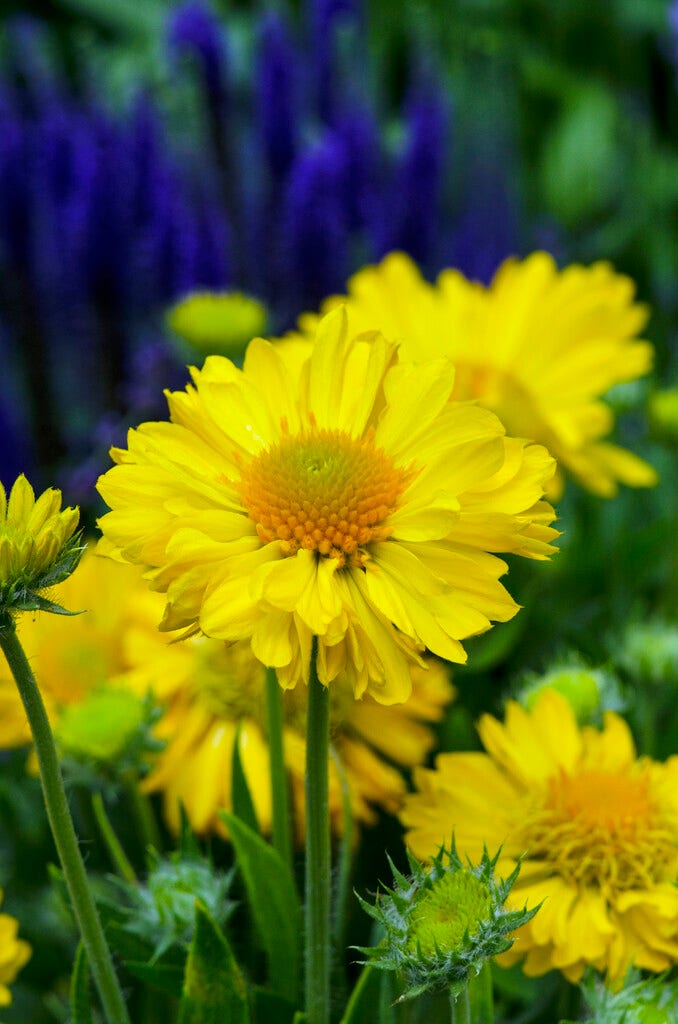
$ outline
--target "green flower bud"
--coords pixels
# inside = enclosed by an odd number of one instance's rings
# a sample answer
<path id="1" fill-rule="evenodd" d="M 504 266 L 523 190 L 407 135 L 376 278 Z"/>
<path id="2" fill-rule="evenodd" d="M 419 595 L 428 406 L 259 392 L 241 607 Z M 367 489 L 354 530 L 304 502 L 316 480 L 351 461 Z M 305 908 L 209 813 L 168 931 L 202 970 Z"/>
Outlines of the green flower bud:
<path id="1" fill-rule="evenodd" d="M 267 316 L 265 307 L 255 299 L 240 293 L 212 293 L 206 292 L 189 295 L 173 307 L 167 314 L 168 326 L 202 356 L 218 354 L 230 357 L 240 354 L 252 338 L 262 335 L 265 331 Z"/>
<path id="2" fill-rule="evenodd" d="M 64 753 L 77 758 L 89 758 L 96 761 L 116 761 L 128 747 L 142 725 L 147 715 L 145 700 L 126 690 L 109 688 L 95 691 L 88 695 L 80 702 L 70 705 L 65 708 L 55 729 L 57 740 Z"/>
<path id="3" fill-rule="evenodd" d="M 638 622 L 627 627 L 616 652 L 616 660 L 620 667 L 628 672 L 635 684 L 645 682 L 662 685 L 676 681 L 675 667 L 678 662 L 678 625 L 656 619 L 644 622 Z"/>
<path id="4" fill-rule="evenodd" d="M 396 972 L 403 981 L 402 1001 L 440 987 L 447 987 L 454 996 L 478 973 L 489 958 L 505 951 L 512 945 L 511 933 L 531 919 L 538 909 L 510 911 L 503 907 L 518 874 L 518 867 L 507 880 L 495 879 L 494 872 L 499 853 L 492 860 L 486 850 L 479 866 L 463 865 L 453 843 L 451 851 L 442 847 L 427 869 L 408 853 L 411 876 L 406 878 L 390 861 L 396 887 L 379 892 L 374 905 L 359 900 L 365 911 L 380 924 L 385 934 L 384 942 L 375 947 L 358 947 L 372 966 Z"/>

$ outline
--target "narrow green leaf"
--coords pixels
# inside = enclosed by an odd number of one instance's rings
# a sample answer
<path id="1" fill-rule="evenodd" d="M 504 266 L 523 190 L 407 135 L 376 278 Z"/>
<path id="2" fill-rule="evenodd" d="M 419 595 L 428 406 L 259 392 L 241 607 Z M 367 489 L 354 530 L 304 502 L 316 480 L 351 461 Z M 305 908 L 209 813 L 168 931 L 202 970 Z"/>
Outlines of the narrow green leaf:
<path id="1" fill-rule="evenodd" d="M 300 968 L 300 938 L 302 931 L 301 913 L 291 872 L 278 853 L 248 826 L 233 814 L 222 812 L 221 817 L 228 828 L 247 893 L 257 933 L 267 958 L 271 985 L 274 991 L 293 1001 L 297 999 Z"/>
<path id="2" fill-rule="evenodd" d="M 183 991 L 179 1012 L 179 1024 L 250 1024 L 251 1020 L 247 998 L 247 988 L 242 974 L 225 937 L 202 903 L 196 900 L 196 914 L 194 935 L 186 965 Z"/>
<path id="3" fill-rule="evenodd" d="M 84 945 L 80 941 L 77 951 L 71 979 L 70 998 L 71 1024 L 93 1024 L 93 1018 L 90 999 L 89 982 L 89 968 Z"/>
<path id="4" fill-rule="evenodd" d="M 361 973 L 353 990 L 340 1024 L 369 1024 L 378 1019 L 381 981 L 381 974 L 369 965 L 362 969 Z"/>
<path id="5" fill-rule="evenodd" d="M 241 722 L 237 728 L 232 757 L 232 789 L 231 796 L 233 813 L 251 829 L 256 833 L 260 832 L 256 812 L 240 757 L 240 744 Z"/>

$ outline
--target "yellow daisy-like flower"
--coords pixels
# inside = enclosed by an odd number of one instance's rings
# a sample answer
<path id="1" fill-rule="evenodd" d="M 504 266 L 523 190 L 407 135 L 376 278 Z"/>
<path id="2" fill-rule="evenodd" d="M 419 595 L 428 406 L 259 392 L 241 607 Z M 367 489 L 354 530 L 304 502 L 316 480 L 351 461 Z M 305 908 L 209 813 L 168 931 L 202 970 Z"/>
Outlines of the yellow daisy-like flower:
<path id="1" fill-rule="evenodd" d="M 34 490 L 24 475 L 20 475 L 12 487 L 8 498 L 4 487 L 0 482 L 0 616 L 23 610 L 33 610 L 50 605 L 41 596 L 43 591 L 64 579 L 77 566 L 80 550 L 73 535 L 78 523 L 79 513 L 76 508 L 61 509 L 61 491 L 49 488 L 36 500 Z"/>
<path id="2" fill-rule="evenodd" d="M 443 270 L 435 286 L 426 282 L 411 259 L 401 252 L 388 255 L 381 264 L 360 270 L 348 283 L 348 295 L 329 298 L 322 307 L 324 312 L 345 302 L 352 331 L 379 328 L 390 339 L 399 339 L 408 358 L 416 360 L 448 355 L 458 368 L 453 397 L 459 400 L 475 399 L 498 415 L 510 435 L 529 438 L 544 444 L 566 471 L 591 492 L 604 497 L 614 496 L 620 483 L 641 488 L 658 482 L 654 469 L 637 456 L 604 440 L 615 425 L 611 408 L 600 398 L 614 385 L 637 378 L 650 370 L 653 352 L 651 344 L 636 339 L 649 317 L 646 307 L 634 302 L 634 284 L 602 261 L 589 267 L 573 264 L 560 272 L 549 254 L 537 252 L 523 260 L 509 259 L 499 268 L 489 288 L 469 281 L 457 270 Z M 311 337 L 319 317 L 307 313 L 299 319 L 303 335 Z M 546 491 L 552 501 L 562 492 L 563 478 L 560 471 Z"/>
<path id="3" fill-rule="evenodd" d="M 67 629 L 55 616 L 39 614 L 24 627 L 20 619 L 18 632 L 35 673 L 48 716 L 53 726 L 57 726 L 65 709 L 78 705 L 129 668 L 125 639 L 137 621 L 154 621 L 162 612 L 162 599 L 144 587 L 138 569 L 96 556 L 91 548 L 85 551 L 77 571 L 53 591 L 54 598 L 67 607 L 83 612 L 70 620 Z M 19 693 L 4 656 L 0 652 L 0 749 L 23 746 L 31 744 L 31 734 Z"/>
<path id="4" fill-rule="evenodd" d="M 275 669 L 283 689 L 308 679 L 312 637 L 318 636 L 318 674 L 323 685 L 345 676 L 358 697 L 367 691 L 384 704 L 406 700 L 411 690 L 411 663 L 423 646 L 449 661 L 465 661 L 462 640 L 514 615 L 518 608 L 499 581 L 507 566 L 490 551 L 517 550 L 536 558 L 548 556 L 553 510 L 540 499 L 554 464 L 543 448 L 509 440 L 496 416 L 471 404 L 449 402 L 454 383 L 454 366 L 444 359 L 416 366 L 399 361 L 397 347 L 378 335 L 351 337 L 341 308 L 320 322 L 315 343 L 298 373 L 269 342 L 257 338 L 248 346 L 243 371 L 223 357 L 209 357 L 202 370 L 192 369 L 193 386 L 168 395 L 171 423 L 147 423 L 129 433 L 127 450 L 113 449 L 116 466 L 99 479 L 99 490 L 112 510 L 100 521 L 105 552 L 146 567 L 151 586 L 168 594 L 162 629 L 183 629 L 230 641 L 249 639 L 256 658 Z"/>
<path id="5" fill-rule="evenodd" d="M 508 965 L 525 956 L 524 971 L 535 976 L 556 968 L 576 983 L 588 965 L 606 972 L 611 983 L 620 983 L 630 965 L 660 973 L 678 960 L 678 756 L 663 764 L 637 757 L 627 724 L 614 712 L 606 712 L 603 728 L 579 727 L 567 700 L 554 691 L 546 691 L 530 713 L 512 701 L 507 707 L 505 725 L 486 714 L 478 728 L 487 753 L 440 754 L 434 770 L 415 770 L 416 793 L 407 798 L 401 818 L 408 830 L 406 841 L 417 857 L 430 857 L 453 830 L 460 856 L 480 857 L 485 843 L 490 849 L 503 845 L 496 873 L 507 877 L 524 854 L 521 871 L 510 897 L 516 906 L 544 904 L 533 919 L 518 931 L 513 948 L 499 961 Z"/>
<path id="6" fill-rule="evenodd" d="M 8 985 L 14 981 L 18 973 L 30 958 L 32 951 L 30 945 L 25 941 L 18 938 L 18 923 L 15 918 L 5 914 L 0 914 L 0 1006 L 10 1005 L 12 1001 L 12 996 Z M 0 889 L 0 903 L 3 895 Z"/>
<path id="7" fill-rule="evenodd" d="M 271 829 L 271 803 L 268 747 L 265 718 L 265 672 L 245 641 L 230 645 L 206 638 L 195 638 L 167 646 L 149 621 L 147 631 L 139 622 L 134 641 L 126 640 L 128 655 L 139 662 L 121 681 L 143 694 L 150 689 L 166 710 L 155 731 L 166 744 L 144 786 L 148 792 L 163 792 L 166 819 L 175 832 L 180 825 L 180 807 L 182 803 L 195 832 L 226 832 L 217 812 L 231 809 L 232 764 L 235 741 L 239 740 L 239 753 L 260 825 L 266 833 Z M 413 667 L 413 694 L 406 703 L 383 709 L 368 697 L 356 703 L 348 686 L 340 681 L 331 688 L 330 716 L 331 740 L 349 789 L 354 818 L 361 823 L 373 823 L 377 806 L 395 814 L 400 807 L 407 788 L 401 771 L 422 763 L 434 745 L 435 735 L 429 724 L 440 720 L 454 692 L 443 664 L 432 660 L 427 668 Z M 291 782 L 295 825 L 299 836 L 303 828 L 305 757 L 306 689 L 301 687 L 284 694 L 284 730 L 285 760 Z M 335 833 L 343 830 L 342 793 L 339 768 L 330 760 L 330 812 Z"/>

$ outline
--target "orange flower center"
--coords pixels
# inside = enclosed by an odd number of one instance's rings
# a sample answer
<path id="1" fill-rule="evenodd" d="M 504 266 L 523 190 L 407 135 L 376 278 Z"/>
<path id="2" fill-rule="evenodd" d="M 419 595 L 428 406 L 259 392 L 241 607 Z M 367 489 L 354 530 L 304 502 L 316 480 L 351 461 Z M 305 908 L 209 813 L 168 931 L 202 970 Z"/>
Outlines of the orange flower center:
<path id="1" fill-rule="evenodd" d="M 384 522 L 394 510 L 406 485 L 413 475 L 411 470 L 397 468 L 385 452 L 374 445 L 372 434 L 358 440 L 340 430 L 312 429 L 296 436 L 284 436 L 280 443 L 260 453 L 243 471 L 240 486 L 241 497 L 263 543 L 279 541 L 284 555 L 294 555 L 300 548 L 315 551 L 321 556 L 335 558 L 341 563 L 362 566 L 369 557 L 364 547 L 371 542 L 384 540 L 391 532 Z"/>
<path id="2" fill-rule="evenodd" d="M 565 879 L 584 887 L 592 885 L 608 891 L 641 888 L 674 877 L 678 863 L 678 823 L 660 809 L 653 798 L 649 770 L 643 769 L 637 772 L 590 770 L 570 776 L 564 773 L 550 779 L 545 800 L 540 808 L 526 820 L 521 836 L 531 862 L 542 860 Z"/>

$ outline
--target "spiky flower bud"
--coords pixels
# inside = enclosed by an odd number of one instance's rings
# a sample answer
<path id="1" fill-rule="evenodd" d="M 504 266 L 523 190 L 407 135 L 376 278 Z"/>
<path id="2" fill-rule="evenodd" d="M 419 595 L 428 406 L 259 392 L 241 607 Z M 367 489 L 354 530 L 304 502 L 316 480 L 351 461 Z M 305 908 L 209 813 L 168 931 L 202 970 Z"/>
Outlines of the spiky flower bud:
<path id="1" fill-rule="evenodd" d="M 389 861 L 394 876 L 395 888 L 378 893 L 375 905 L 360 901 L 365 911 L 380 924 L 384 931 L 384 939 L 377 947 L 358 947 L 368 958 L 366 962 L 377 968 L 394 971 L 403 980 L 403 991 L 399 1001 L 407 1000 L 434 989 L 447 987 L 454 996 L 479 972 L 488 959 L 509 949 L 513 942 L 510 934 L 531 919 L 538 909 L 506 910 L 505 903 L 519 872 L 518 866 L 508 879 L 497 879 L 494 874 L 499 852 L 491 859 L 486 849 L 479 865 L 463 864 L 457 853 L 453 839 L 450 851 L 443 844 L 431 865 L 424 866 L 408 853 L 411 876 L 405 876 Z"/>
<path id="2" fill-rule="evenodd" d="M 666 975 L 643 979 L 639 971 L 630 971 L 621 990 L 613 991 L 605 985 L 599 976 L 591 972 L 581 986 L 586 1004 L 593 1016 L 586 1018 L 586 1024 L 618 1024 L 622 1021 L 626 1024 L 671 1024 L 678 1019 L 678 982 L 667 980 Z"/>
<path id="3" fill-rule="evenodd" d="M 76 568 L 83 550 L 79 535 L 75 534 L 79 516 L 78 508 L 61 509 L 61 491 L 52 488 L 45 490 L 36 501 L 32 486 L 22 473 L 15 481 L 8 498 L 4 487 L 0 482 L 0 625 L 16 612 L 40 610 L 68 614 L 64 609 L 45 598 L 43 592 L 66 579 Z"/>

